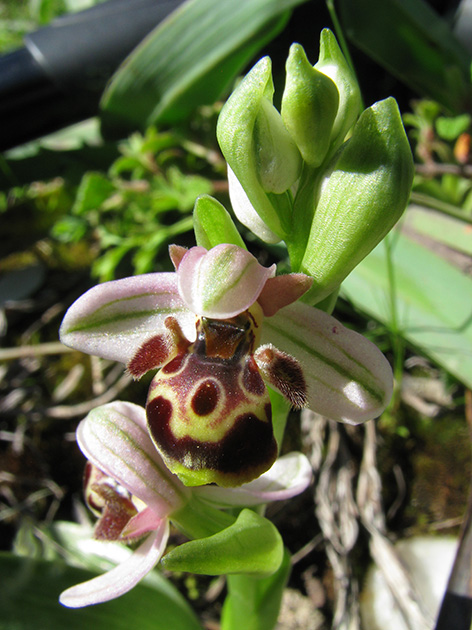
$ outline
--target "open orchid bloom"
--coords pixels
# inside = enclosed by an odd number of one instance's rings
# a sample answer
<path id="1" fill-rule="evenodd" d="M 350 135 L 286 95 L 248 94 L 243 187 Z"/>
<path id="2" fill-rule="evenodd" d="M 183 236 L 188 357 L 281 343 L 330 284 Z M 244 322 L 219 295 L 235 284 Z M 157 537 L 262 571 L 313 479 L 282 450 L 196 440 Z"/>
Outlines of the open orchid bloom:
<path id="1" fill-rule="evenodd" d="M 208 250 L 198 246 L 187 250 L 173 245 L 169 251 L 177 272 L 149 274 L 110 282 L 94 287 L 78 299 L 66 313 L 60 332 L 62 343 L 85 352 L 125 363 L 129 372 L 136 378 L 155 368 L 160 368 L 150 386 L 146 410 L 149 434 L 169 468 L 188 486 L 214 482 L 222 486 L 237 486 L 256 478 L 271 467 L 276 458 L 277 449 L 272 430 L 271 409 L 266 383 L 280 392 L 296 407 L 308 406 L 326 417 L 355 425 L 380 415 L 391 397 L 392 375 L 388 362 L 374 345 L 327 314 L 296 300 L 311 287 L 311 278 L 303 274 L 275 275 L 275 265 L 269 268 L 261 266 L 249 252 L 235 245 L 223 244 Z"/>
<path id="2" fill-rule="evenodd" d="M 146 413 L 144 408 L 131 403 L 117 401 L 94 409 L 79 425 L 77 431 L 77 442 L 88 460 L 85 479 L 85 494 L 88 505 L 99 518 L 95 527 L 95 538 L 101 540 L 142 541 L 130 557 L 107 573 L 68 589 L 61 594 L 60 601 L 64 606 L 76 608 L 107 601 L 128 592 L 158 563 L 165 549 L 169 533 L 169 521 L 187 505 L 191 497 L 198 500 L 200 492 L 204 501 L 218 507 L 253 505 L 292 497 L 306 489 L 311 482 L 312 474 L 309 462 L 303 455 L 293 453 L 283 457 L 264 475 L 256 481 L 236 489 L 225 489 L 223 497 L 211 494 L 211 488 L 186 488 L 176 476 L 169 472 L 149 436 L 146 424 Z"/>

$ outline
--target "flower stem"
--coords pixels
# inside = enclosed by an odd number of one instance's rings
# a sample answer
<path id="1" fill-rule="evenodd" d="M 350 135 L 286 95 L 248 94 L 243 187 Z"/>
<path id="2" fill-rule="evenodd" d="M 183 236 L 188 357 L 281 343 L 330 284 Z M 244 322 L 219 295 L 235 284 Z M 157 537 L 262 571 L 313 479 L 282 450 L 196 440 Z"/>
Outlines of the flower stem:
<path id="1" fill-rule="evenodd" d="M 187 536 L 192 539 L 202 538 L 213 535 L 233 524 L 236 519 L 235 517 L 200 500 L 193 495 L 185 506 L 176 512 L 172 514 L 171 519 L 175 526 Z"/>

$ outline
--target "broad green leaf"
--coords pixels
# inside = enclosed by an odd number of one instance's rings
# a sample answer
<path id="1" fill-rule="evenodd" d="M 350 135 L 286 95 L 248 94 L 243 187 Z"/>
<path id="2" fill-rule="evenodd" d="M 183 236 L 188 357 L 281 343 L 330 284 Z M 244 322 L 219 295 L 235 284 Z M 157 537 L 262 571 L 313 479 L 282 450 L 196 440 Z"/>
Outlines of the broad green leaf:
<path id="1" fill-rule="evenodd" d="M 96 575 L 88 571 L 70 567 L 61 562 L 54 562 L 20 557 L 7 553 L 0 553 L 0 570 L 2 577 L 2 587 L 0 591 L 0 630 L 40 630 L 48 628 L 56 630 L 102 630 L 106 628 L 110 630 L 128 630 L 133 627 L 142 630 L 201 630 L 200 624 L 184 599 L 172 585 L 160 575 L 153 582 L 154 586 L 140 584 L 124 596 L 100 605 L 74 610 L 68 609 L 60 605 L 58 601 L 59 594 L 68 587 L 88 579 Z"/>
<path id="2" fill-rule="evenodd" d="M 281 537 L 275 526 L 268 520 L 248 509 L 243 509 L 234 524 L 212 536 L 191 541 L 178 546 L 163 557 L 161 563 L 167 570 L 184 571 L 200 574 L 217 575 L 237 574 L 242 573 L 253 575 L 266 576 L 276 572 L 282 562 L 283 554 L 283 545 Z"/>
<path id="3" fill-rule="evenodd" d="M 411 229 L 417 232 L 455 249 L 462 251 L 468 255 L 472 255 L 472 249 L 471 226 L 460 220 L 454 217 L 448 216 L 441 212 L 436 212 L 420 206 L 410 205 L 404 217 L 403 223 L 404 227 Z"/>
<path id="4" fill-rule="evenodd" d="M 273 38 L 284 26 L 289 16 L 289 10 L 306 0 L 238 0 L 230 5 L 220 0 L 188 0 L 163 22 L 139 45 L 114 76 L 102 99 L 102 117 L 105 129 L 143 127 L 153 123 L 174 123 L 184 120 L 198 105 L 212 103 L 221 96 L 242 69 L 262 46 Z"/>
<path id="5" fill-rule="evenodd" d="M 222 630 L 271 630 L 276 624 L 284 588 L 288 579 L 291 567 L 289 553 L 286 551 L 281 565 L 276 573 L 266 578 L 257 578 L 252 576 L 238 575 L 228 576 L 228 595 L 224 603 L 221 622 Z"/>
<path id="6" fill-rule="evenodd" d="M 422 0 L 355 0 L 340 0 L 339 7 L 343 27 L 353 43 L 399 79 L 411 87 L 416 94 L 421 94 L 437 101 L 447 108 L 458 113 L 468 110 L 468 103 L 471 94 L 470 81 L 470 56 L 455 38 L 449 25 L 439 17 L 427 3 Z"/>
<path id="7" fill-rule="evenodd" d="M 223 206 L 215 199 L 207 195 L 202 195 L 196 199 L 193 216 L 194 222 L 194 228 L 197 244 L 208 249 L 220 244 L 233 244 L 245 249 L 247 249 L 243 240 L 230 215 Z"/>
<path id="8" fill-rule="evenodd" d="M 466 385 L 472 387 L 472 279 L 428 249 L 397 233 L 394 237 L 392 249 L 395 280 L 395 305 L 400 333 L 407 341 L 420 350 Z M 350 275 L 342 284 L 342 295 L 361 310 L 375 318 L 390 328 L 394 327 L 389 297 L 390 289 L 387 270 L 386 247 L 382 242 Z"/>

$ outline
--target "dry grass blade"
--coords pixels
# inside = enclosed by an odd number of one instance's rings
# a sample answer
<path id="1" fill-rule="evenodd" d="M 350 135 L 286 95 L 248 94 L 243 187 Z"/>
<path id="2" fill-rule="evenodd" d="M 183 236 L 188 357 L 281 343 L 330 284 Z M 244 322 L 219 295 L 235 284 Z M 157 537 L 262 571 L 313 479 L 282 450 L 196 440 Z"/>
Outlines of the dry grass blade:
<path id="1" fill-rule="evenodd" d="M 385 519 L 381 499 L 381 481 L 376 465 L 376 432 L 374 423 L 370 422 L 366 424 L 366 430 L 363 459 L 359 476 L 357 500 L 362 524 L 366 527 L 370 535 L 370 550 L 372 558 L 379 568 L 395 600 L 408 628 L 412 630 L 430 630 L 433 624 L 433 620 L 425 609 L 406 568 L 400 559 L 396 550 L 385 534 Z"/>
<path id="2" fill-rule="evenodd" d="M 358 534 L 357 509 L 353 495 L 353 481 L 355 473 L 352 459 L 346 445 L 342 427 L 334 421 L 329 421 L 328 453 L 322 466 L 318 483 L 315 492 L 316 514 L 326 541 L 326 551 L 334 573 L 336 596 L 335 608 L 332 628 L 338 630 L 356 630 L 360 627 L 358 583 L 353 574 L 352 565 L 349 555 L 357 539 Z"/>

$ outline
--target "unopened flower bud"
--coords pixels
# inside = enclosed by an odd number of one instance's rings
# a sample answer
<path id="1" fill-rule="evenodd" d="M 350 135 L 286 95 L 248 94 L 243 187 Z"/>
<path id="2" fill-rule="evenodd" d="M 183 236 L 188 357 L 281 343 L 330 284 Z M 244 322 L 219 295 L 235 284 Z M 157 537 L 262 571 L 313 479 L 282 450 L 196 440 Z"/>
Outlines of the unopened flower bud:
<path id="1" fill-rule="evenodd" d="M 413 177 L 413 164 L 411 152 L 396 102 L 392 97 L 375 104 L 363 112 L 353 131 L 351 138 L 343 147 L 332 172 L 325 180 L 313 220 L 307 246 L 300 270 L 313 277 L 314 283 L 310 293 L 311 303 L 316 303 L 334 291 L 352 270 L 383 238 L 400 218 L 408 201 Z"/>
<path id="2" fill-rule="evenodd" d="M 282 100 L 281 113 L 284 124 L 295 141 L 305 162 L 314 168 L 320 165 L 328 152 L 333 125 L 338 108 L 339 100 L 339 94 L 336 85 L 327 75 L 313 67 L 309 62 L 302 47 L 298 44 L 292 44 L 286 66 L 286 83 Z"/>
<path id="3" fill-rule="evenodd" d="M 256 167 L 264 191 L 280 194 L 286 191 L 298 178 L 301 166 L 300 154 L 295 143 L 285 127 L 280 114 L 268 99 L 262 98 L 260 105 L 260 109 L 256 117 L 254 127 L 254 147 Z"/>
<path id="4" fill-rule="evenodd" d="M 339 95 L 339 105 L 331 133 L 331 142 L 336 148 L 343 142 L 347 134 L 356 121 L 361 110 L 361 94 L 356 78 L 345 58 L 332 32 L 328 28 L 321 31 L 319 61 L 315 64 L 314 68 L 330 78 L 336 85 Z"/>
<path id="5" fill-rule="evenodd" d="M 280 238 L 284 237 L 289 229 L 290 219 L 288 211 L 284 212 L 283 204 L 273 203 L 267 193 L 282 193 L 289 189 L 299 176 L 301 165 L 301 157 L 296 145 L 284 126 L 280 115 L 272 104 L 274 88 L 273 84 L 270 59 L 266 57 L 261 59 L 241 82 L 225 104 L 219 116 L 217 130 L 218 141 L 226 161 L 243 189 L 254 209 L 268 228 Z"/>

